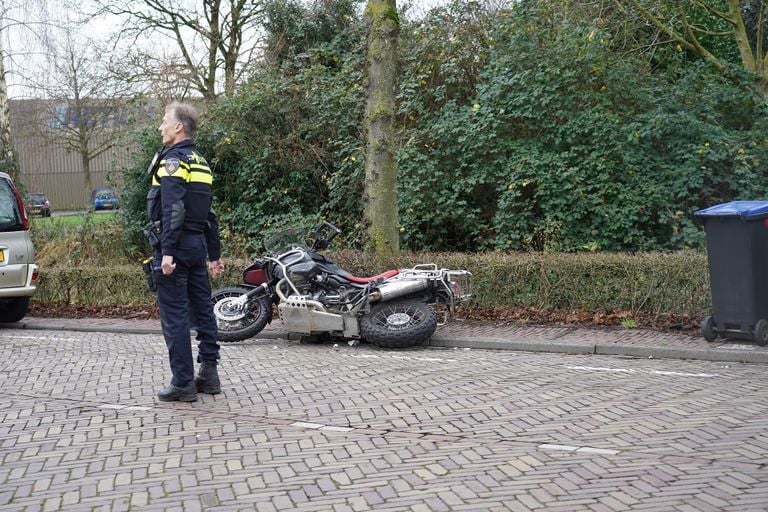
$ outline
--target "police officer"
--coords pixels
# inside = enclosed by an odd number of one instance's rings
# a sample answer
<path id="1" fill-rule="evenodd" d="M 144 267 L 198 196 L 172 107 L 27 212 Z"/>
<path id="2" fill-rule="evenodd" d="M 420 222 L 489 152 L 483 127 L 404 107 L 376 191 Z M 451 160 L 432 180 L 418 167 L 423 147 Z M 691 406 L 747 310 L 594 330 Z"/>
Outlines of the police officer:
<path id="1" fill-rule="evenodd" d="M 221 392 L 217 366 L 219 358 L 216 323 L 211 304 L 211 291 L 206 265 L 206 256 L 209 260 L 208 267 L 214 276 L 224 271 L 224 265 L 220 258 L 220 243 L 217 220 L 211 208 L 212 196 L 211 192 L 212 174 L 207 162 L 192 143 L 197 127 L 197 114 L 192 105 L 173 103 L 167 106 L 160 128 L 164 147 L 156 156 L 149 170 L 152 176 L 152 185 L 147 197 L 148 213 L 152 222 L 153 266 L 156 270 L 155 275 L 162 328 L 169 355 L 172 377 L 170 385 L 157 394 L 161 401 L 196 401 L 198 392 L 216 394 Z M 195 320 L 197 333 L 199 372 L 195 377 L 190 331 L 190 316 Z"/>

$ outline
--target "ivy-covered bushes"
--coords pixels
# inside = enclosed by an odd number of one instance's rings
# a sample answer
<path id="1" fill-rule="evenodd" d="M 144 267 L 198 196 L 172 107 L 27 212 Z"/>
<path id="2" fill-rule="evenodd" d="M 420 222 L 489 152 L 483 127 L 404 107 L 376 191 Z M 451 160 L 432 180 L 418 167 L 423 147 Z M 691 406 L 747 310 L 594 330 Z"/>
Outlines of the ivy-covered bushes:
<path id="1" fill-rule="evenodd" d="M 669 55 L 663 72 L 652 69 L 647 61 L 614 51 L 610 37 L 593 23 L 553 18 L 530 1 L 475 22 L 477 13 L 456 3 L 413 31 L 402 106 L 402 116 L 413 123 L 400 156 L 400 206 L 406 247 L 451 250 L 523 249 L 580 250 L 630 250 L 671 249 L 702 245 L 701 231 L 692 225 L 693 210 L 737 197 L 764 198 L 768 165 L 766 109 L 750 88 L 749 76 L 738 80 L 715 73 L 699 61 L 689 61 L 681 55 Z"/>
<path id="2" fill-rule="evenodd" d="M 632 45 L 653 45 L 644 23 L 621 23 L 618 10 L 609 21 L 598 17 L 588 2 L 570 11 L 556 2 L 509 2 L 507 9 L 489 10 L 476 3 L 457 0 L 417 21 L 404 21 L 401 30 L 400 141 L 398 146 L 401 247 L 412 250 L 476 252 L 494 250 L 579 251 L 647 251 L 702 247 L 704 233 L 692 223 L 692 213 L 700 208 L 738 198 L 763 199 L 768 183 L 768 119 L 765 98 L 755 96 L 750 79 L 731 70 L 723 75 L 672 46 L 654 47 L 654 52 L 633 51 Z M 338 224 L 344 232 L 339 247 L 362 248 L 363 139 L 361 128 L 366 84 L 364 64 L 365 32 L 355 0 L 337 0 L 309 6 L 296 2 L 272 2 L 268 10 L 266 59 L 236 96 L 206 108 L 198 143 L 215 168 L 215 194 L 228 252 L 253 254 L 272 231 L 293 223 L 308 227 L 323 218 Z M 143 207 L 144 173 L 151 151 L 145 150 L 129 174 L 134 180 L 137 200 L 126 205 L 128 225 L 136 230 L 142 215 L 130 209 Z"/>
<path id="3" fill-rule="evenodd" d="M 315 14 L 299 3 L 274 2 L 268 12 L 271 45 L 266 52 L 277 63 L 255 70 L 251 82 L 236 96 L 210 108 L 206 115 L 206 128 L 198 141 L 203 152 L 215 161 L 215 193 L 226 240 L 257 251 L 266 233 L 289 226 L 314 226 L 323 218 L 332 219 L 343 231 L 348 244 L 354 245 L 361 232 L 359 224 L 362 201 L 363 158 L 360 134 L 364 103 L 364 31 L 361 22 L 355 19 L 355 1 L 339 0 L 336 7 L 317 5 Z"/>

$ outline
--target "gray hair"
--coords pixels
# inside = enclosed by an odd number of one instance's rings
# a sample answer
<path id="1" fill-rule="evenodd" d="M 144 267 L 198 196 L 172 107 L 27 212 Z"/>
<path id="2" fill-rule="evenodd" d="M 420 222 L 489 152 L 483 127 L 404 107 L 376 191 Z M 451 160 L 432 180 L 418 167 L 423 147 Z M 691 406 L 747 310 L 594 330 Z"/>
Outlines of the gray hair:
<path id="1" fill-rule="evenodd" d="M 173 102 L 166 107 L 166 112 L 171 113 L 175 120 L 182 124 L 185 132 L 190 138 L 194 139 L 197 130 L 198 116 L 197 110 L 192 105 L 178 102 Z"/>

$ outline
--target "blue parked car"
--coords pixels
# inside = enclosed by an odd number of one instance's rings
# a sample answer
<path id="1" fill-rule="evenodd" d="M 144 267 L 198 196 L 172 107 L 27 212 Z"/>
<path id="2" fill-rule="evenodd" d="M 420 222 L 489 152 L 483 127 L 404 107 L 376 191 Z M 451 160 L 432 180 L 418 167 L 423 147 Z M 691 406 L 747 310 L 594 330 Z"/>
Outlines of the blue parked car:
<path id="1" fill-rule="evenodd" d="M 93 202 L 94 210 L 98 210 L 115 209 L 119 208 L 119 199 L 112 188 L 101 188 L 93 190 Z"/>

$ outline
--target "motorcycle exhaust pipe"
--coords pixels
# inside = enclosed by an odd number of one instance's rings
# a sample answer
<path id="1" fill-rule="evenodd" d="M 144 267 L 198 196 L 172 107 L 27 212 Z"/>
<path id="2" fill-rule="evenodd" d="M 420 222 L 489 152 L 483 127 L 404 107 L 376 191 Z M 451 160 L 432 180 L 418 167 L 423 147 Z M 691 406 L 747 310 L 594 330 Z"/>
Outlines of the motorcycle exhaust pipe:
<path id="1" fill-rule="evenodd" d="M 428 279 L 417 279 L 415 280 L 401 280 L 389 282 L 382 285 L 375 291 L 369 294 L 369 301 L 373 302 L 382 301 L 387 301 L 402 296 L 424 290 L 430 285 Z"/>

